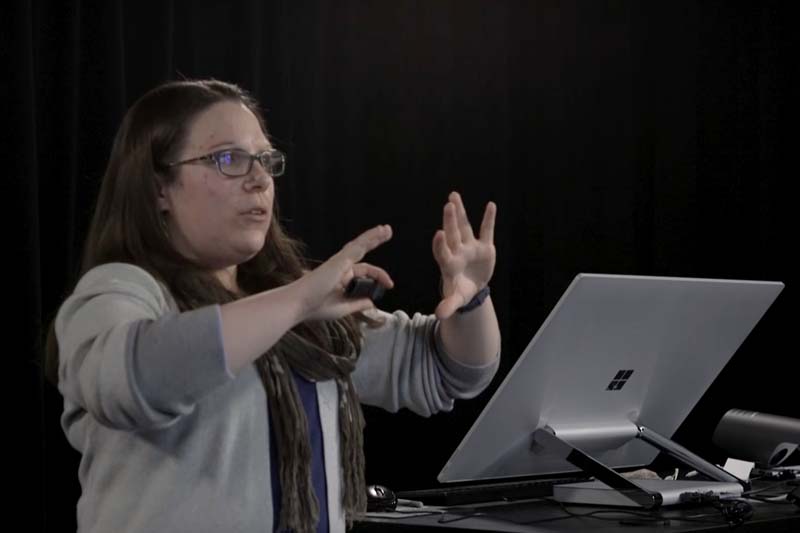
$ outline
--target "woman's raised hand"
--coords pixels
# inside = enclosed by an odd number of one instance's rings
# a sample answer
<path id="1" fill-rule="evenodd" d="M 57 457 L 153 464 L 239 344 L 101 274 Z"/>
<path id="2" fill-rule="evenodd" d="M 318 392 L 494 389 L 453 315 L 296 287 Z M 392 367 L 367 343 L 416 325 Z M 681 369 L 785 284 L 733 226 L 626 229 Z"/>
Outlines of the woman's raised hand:
<path id="1" fill-rule="evenodd" d="M 392 230 L 389 225 L 380 225 L 366 231 L 345 245 L 339 252 L 295 282 L 301 289 L 303 313 L 303 320 L 333 320 L 360 311 L 375 307 L 369 298 L 349 298 L 344 295 L 345 288 L 353 277 L 370 277 L 386 288 L 392 288 L 394 283 L 386 271 L 376 266 L 361 261 L 366 254 L 392 238 Z"/>
<path id="2" fill-rule="evenodd" d="M 496 212 L 497 208 L 493 202 L 489 202 L 485 209 L 478 238 L 476 238 L 470 224 L 460 195 L 456 192 L 451 192 L 443 213 L 443 228 L 437 231 L 433 240 L 433 254 L 440 268 L 442 280 L 442 298 L 435 311 L 438 318 L 442 320 L 448 318 L 460 307 L 468 303 L 475 294 L 489 283 L 495 267 L 496 252 L 493 240 Z"/>

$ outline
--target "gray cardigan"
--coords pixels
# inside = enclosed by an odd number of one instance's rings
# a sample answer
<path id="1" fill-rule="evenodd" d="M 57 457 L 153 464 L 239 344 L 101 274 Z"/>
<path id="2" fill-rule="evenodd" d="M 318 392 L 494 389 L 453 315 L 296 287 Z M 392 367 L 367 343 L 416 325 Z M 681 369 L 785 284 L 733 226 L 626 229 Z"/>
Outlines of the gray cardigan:
<path id="1" fill-rule="evenodd" d="M 65 400 L 61 424 L 71 445 L 82 454 L 79 471 L 82 492 L 77 510 L 79 532 L 223 532 L 261 533 L 272 529 L 269 435 L 266 395 L 253 364 L 234 376 L 228 371 L 221 338 L 219 305 L 180 313 L 168 291 L 144 270 L 131 264 L 111 263 L 88 271 L 61 307 L 55 323 L 60 352 L 59 389 Z M 404 407 L 424 416 L 452 409 L 454 399 L 474 397 L 489 384 L 498 367 L 499 357 L 484 367 L 465 366 L 443 353 L 435 317 L 416 314 L 412 318 L 400 311 L 391 314 L 379 312 L 387 321 L 379 329 L 364 328 L 365 339 L 353 381 L 362 402 L 394 412 Z M 316 384 L 323 438 L 330 526 L 331 531 L 345 531 L 341 501 L 337 390 L 333 380 Z"/>

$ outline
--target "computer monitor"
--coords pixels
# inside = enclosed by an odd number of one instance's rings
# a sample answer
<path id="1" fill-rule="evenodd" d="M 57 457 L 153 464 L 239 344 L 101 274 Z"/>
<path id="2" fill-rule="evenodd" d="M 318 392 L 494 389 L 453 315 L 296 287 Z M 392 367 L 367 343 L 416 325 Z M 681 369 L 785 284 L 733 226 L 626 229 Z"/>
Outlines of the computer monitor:
<path id="1" fill-rule="evenodd" d="M 522 476 L 567 474 L 579 471 L 592 459 L 612 470 L 650 465 L 660 449 L 671 448 L 683 457 L 693 454 L 669 440 L 784 287 L 778 282 L 593 274 L 580 274 L 576 276 L 437 477 L 441 483 Z M 597 476 L 612 486 L 618 480 Z M 723 474 L 716 479 L 737 481 Z"/>

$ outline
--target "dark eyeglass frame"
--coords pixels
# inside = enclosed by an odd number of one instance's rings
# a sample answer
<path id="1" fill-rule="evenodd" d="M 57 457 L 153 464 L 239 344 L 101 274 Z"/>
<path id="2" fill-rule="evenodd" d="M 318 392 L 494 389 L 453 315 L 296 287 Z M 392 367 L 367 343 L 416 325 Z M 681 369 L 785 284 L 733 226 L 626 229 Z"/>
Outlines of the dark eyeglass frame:
<path id="1" fill-rule="evenodd" d="M 240 177 L 248 175 L 252 169 L 253 161 L 258 160 L 262 167 L 273 178 L 283 175 L 285 168 L 285 162 L 286 158 L 285 154 L 278 150 L 268 150 L 255 154 L 251 154 L 243 149 L 235 148 L 227 148 L 196 157 L 180 161 L 169 163 L 166 166 L 170 168 L 181 165 L 193 163 L 201 161 L 206 162 L 214 162 L 220 174 L 229 177 Z M 223 170 L 221 159 L 222 154 L 231 153 L 234 152 L 249 159 L 246 171 L 242 173 L 232 174 Z M 279 164 L 278 171 L 273 173 L 271 170 L 273 161 Z"/>

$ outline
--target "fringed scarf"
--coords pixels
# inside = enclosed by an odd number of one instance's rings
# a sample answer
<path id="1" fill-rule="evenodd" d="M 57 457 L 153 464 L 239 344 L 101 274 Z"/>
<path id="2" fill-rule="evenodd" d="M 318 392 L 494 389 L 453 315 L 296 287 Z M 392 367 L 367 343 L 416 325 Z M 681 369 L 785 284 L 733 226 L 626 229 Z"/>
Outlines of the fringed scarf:
<path id="1" fill-rule="evenodd" d="M 281 512 L 279 523 L 279 530 L 303 533 L 315 531 L 319 518 L 319 503 L 315 495 L 311 479 L 311 454 L 308 421 L 291 372 L 291 368 L 310 381 L 335 380 L 338 386 L 338 398 L 340 452 L 343 477 L 343 507 L 348 527 L 352 525 L 353 520 L 366 511 L 366 494 L 363 443 L 364 420 L 359 401 L 350 378 L 358 357 L 358 350 L 349 341 L 343 327 L 336 322 L 327 322 L 326 327 L 336 350 L 346 355 L 335 355 L 291 331 L 284 336 L 275 347 L 255 362 L 265 388 L 274 426 L 279 462 L 279 477 L 282 488 Z"/>

